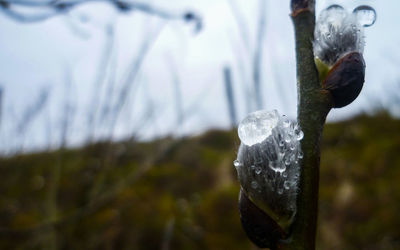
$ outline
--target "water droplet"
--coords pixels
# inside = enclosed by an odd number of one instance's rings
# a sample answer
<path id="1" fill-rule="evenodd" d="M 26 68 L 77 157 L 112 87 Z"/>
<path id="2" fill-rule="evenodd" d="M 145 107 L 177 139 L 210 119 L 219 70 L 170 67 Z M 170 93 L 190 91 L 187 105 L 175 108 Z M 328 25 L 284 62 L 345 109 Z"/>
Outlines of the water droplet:
<path id="1" fill-rule="evenodd" d="M 344 11 L 344 8 L 341 6 L 337 4 L 332 4 L 334 5 L 330 5 L 326 10 L 333 11 L 331 10 L 338 11 Z"/>
<path id="2" fill-rule="evenodd" d="M 288 173 L 286 171 L 282 173 L 282 176 L 286 178 L 288 175 Z"/>
<path id="3" fill-rule="evenodd" d="M 290 159 L 290 157 L 286 157 L 285 161 L 284 162 L 286 166 L 289 166 L 291 162 Z"/>
<path id="4" fill-rule="evenodd" d="M 290 148 L 293 152 L 294 149 L 295 151 L 296 145 L 292 143 L 290 146 Z"/>
<path id="5" fill-rule="evenodd" d="M 276 127 L 279 121 L 280 116 L 276 110 L 270 111 L 266 111 L 262 110 L 251 113 L 245 118 L 240 122 L 238 129 L 238 134 L 241 142 L 249 146 L 262 142 L 272 134 L 272 130 Z"/>
<path id="6" fill-rule="evenodd" d="M 251 182 L 251 186 L 253 189 L 257 189 L 258 185 L 259 184 L 255 181 L 253 181 Z"/>
<path id="7" fill-rule="evenodd" d="M 253 170 L 254 172 L 255 168 L 255 165 L 251 165 L 250 167 L 252 171 Z"/>
<path id="8" fill-rule="evenodd" d="M 283 193 L 283 189 L 279 188 L 278 188 L 277 192 L 278 194 L 282 194 Z"/>
<path id="9" fill-rule="evenodd" d="M 262 168 L 261 167 L 257 167 L 255 170 L 255 172 L 258 176 L 262 171 Z"/>
<path id="10" fill-rule="evenodd" d="M 286 129 L 287 128 L 290 126 L 290 122 L 286 117 L 283 121 L 283 125 Z"/>
<path id="11" fill-rule="evenodd" d="M 288 134 L 285 138 L 285 142 L 287 143 L 290 143 L 291 139 L 289 135 Z"/>
<path id="12" fill-rule="evenodd" d="M 304 134 L 303 131 L 299 130 L 297 134 L 296 135 L 296 139 L 299 141 L 303 139 L 304 138 Z"/>
<path id="13" fill-rule="evenodd" d="M 331 34 L 329 33 L 327 33 L 326 36 L 329 40 L 331 38 Z"/>
<path id="14" fill-rule="evenodd" d="M 300 151 L 300 153 L 299 151 L 297 156 L 300 160 L 301 159 L 304 157 L 303 152 Z"/>
<path id="15" fill-rule="evenodd" d="M 289 181 L 285 181 L 284 183 L 284 187 L 287 191 L 290 187 L 290 182 Z"/>
<path id="16" fill-rule="evenodd" d="M 372 7 L 365 5 L 361 5 L 354 9 L 353 12 L 356 15 L 357 19 L 362 26 L 367 27 L 371 26 L 375 23 L 377 15 L 375 9 L 372 8 Z"/>
<path id="17" fill-rule="evenodd" d="M 237 168 L 241 166 L 242 164 L 241 165 L 240 161 L 236 160 L 233 162 L 233 165 Z"/>
<path id="18" fill-rule="evenodd" d="M 282 140 L 279 141 L 279 146 L 282 147 L 284 146 L 284 141 Z"/>
<path id="19" fill-rule="evenodd" d="M 271 161 L 269 164 L 270 169 L 274 170 L 273 171 L 281 173 L 285 171 L 286 169 L 286 168 L 285 164 L 281 163 L 282 162 Z"/>

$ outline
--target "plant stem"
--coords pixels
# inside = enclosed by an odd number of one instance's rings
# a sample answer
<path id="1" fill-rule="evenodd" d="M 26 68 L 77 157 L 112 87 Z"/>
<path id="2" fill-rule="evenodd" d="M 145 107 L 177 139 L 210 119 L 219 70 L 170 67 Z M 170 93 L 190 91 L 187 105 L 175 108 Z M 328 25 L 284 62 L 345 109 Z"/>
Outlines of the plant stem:
<path id="1" fill-rule="evenodd" d="M 299 188 L 299 192 L 297 200 L 297 212 L 291 228 L 291 236 L 289 241 L 278 246 L 278 249 L 298 249 L 311 250 L 315 249 L 315 240 L 317 223 L 318 207 L 319 174 L 320 154 L 320 145 L 324 123 L 327 115 L 332 107 L 332 101 L 329 93 L 322 90 L 314 60 L 313 48 L 312 44 L 315 24 L 315 0 L 292 0 L 292 19 L 295 31 L 296 49 L 297 73 L 298 103 L 298 121 L 304 133 L 304 138 L 301 143 L 302 150 L 305 154 L 301 164 L 301 172 Z"/>

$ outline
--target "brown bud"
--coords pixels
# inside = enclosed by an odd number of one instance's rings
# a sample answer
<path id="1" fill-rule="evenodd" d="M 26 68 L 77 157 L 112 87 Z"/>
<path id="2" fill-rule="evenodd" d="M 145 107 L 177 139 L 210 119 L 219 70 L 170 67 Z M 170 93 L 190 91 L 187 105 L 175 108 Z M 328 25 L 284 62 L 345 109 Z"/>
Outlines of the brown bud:
<path id="1" fill-rule="evenodd" d="M 365 73 L 365 63 L 362 54 L 357 52 L 353 52 L 346 55 L 339 60 L 332 68 L 323 82 L 323 88 L 329 91 L 333 98 L 334 104 L 334 108 L 340 108 L 345 106 L 353 102 L 358 96 L 363 86 Z"/>
<path id="2" fill-rule="evenodd" d="M 262 210 L 255 205 L 247 196 L 243 190 L 240 190 L 239 197 L 239 209 L 242 226 L 249 239 L 260 248 L 271 248 L 275 247 L 277 242 L 285 238 L 285 233 L 279 225 L 269 216 Z"/>

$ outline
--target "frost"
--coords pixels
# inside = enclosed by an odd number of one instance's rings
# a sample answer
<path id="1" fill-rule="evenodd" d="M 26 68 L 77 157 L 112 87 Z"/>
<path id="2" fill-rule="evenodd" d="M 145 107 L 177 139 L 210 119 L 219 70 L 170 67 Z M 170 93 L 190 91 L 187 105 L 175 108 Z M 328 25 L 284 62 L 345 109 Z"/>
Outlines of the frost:
<path id="1" fill-rule="evenodd" d="M 330 66 L 334 65 L 336 61 L 345 55 L 350 52 L 356 52 L 363 53 L 365 43 L 364 38 L 364 27 L 370 26 L 376 21 L 376 13 L 374 9 L 368 6 L 361 6 L 357 8 L 351 13 L 348 12 L 339 5 L 333 5 L 322 11 L 317 21 L 314 34 L 315 39 L 313 43 L 314 49 L 314 55 L 322 61 Z"/>
<path id="2" fill-rule="evenodd" d="M 275 109 L 274 111 L 259 111 L 249 114 L 239 125 L 238 131 L 241 142 L 237 158 L 234 164 L 238 173 L 238 177 L 242 187 L 252 200 L 266 211 L 270 211 L 275 219 L 280 220 L 290 220 L 295 212 L 296 208 L 296 200 L 300 170 L 300 161 L 303 156 L 301 151 L 300 142 L 303 138 L 304 134 L 297 123 L 288 119 L 284 116 L 280 116 Z"/>

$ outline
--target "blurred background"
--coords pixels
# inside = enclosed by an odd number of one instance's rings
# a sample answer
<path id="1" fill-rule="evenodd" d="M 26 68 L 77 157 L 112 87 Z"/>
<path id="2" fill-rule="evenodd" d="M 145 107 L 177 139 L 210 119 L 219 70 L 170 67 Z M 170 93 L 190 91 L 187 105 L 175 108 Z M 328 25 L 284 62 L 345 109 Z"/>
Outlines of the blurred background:
<path id="1" fill-rule="evenodd" d="M 156 0 L 91 0 L 0 0 L 0 249 L 257 249 L 247 239 L 241 228 L 237 208 L 238 181 L 232 164 L 239 144 L 236 129 L 238 123 L 247 113 L 261 109 L 276 109 L 294 120 L 297 102 L 293 27 L 289 15 L 289 1 L 255 0 L 172 0 L 168 1 Z M 371 5 L 377 12 L 377 23 L 365 29 L 366 43 L 364 57 L 367 65 L 365 85 L 358 99 L 348 107 L 331 111 L 324 134 L 322 155 L 318 249 L 400 249 L 400 187 L 397 182 L 400 172 L 400 74 L 398 68 L 400 57 L 397 47 L 400 41 L 397 23 L 399 3 L 395 1 L 360 0 L 344 1 L 317 0 L 317 13 L 332 4 L 340 4 L 349 11 L 360 5 Z"/>

